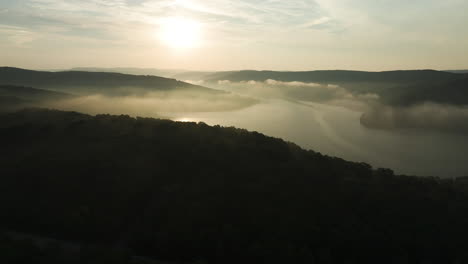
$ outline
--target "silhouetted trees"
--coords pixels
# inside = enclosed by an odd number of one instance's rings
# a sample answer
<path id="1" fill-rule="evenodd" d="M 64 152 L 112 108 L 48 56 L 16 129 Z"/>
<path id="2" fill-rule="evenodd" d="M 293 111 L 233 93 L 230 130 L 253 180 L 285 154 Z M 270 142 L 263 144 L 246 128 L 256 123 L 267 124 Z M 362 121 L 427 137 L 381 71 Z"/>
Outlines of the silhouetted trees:
<path id="1" fill-rule="evenodd" d="M 153 119 L 106 115 L 90 116 L 72 112 L 32 109 L 0 116 L 0 190 L 1 226 L 8 229 L 86 244 L 118 245 L 136 255 L 151 256 L 162 260 L 215 263 L 429 263 L 467 263 L 468 182 L 464 178 L 456 179 L 423 178 L 396 175 L 389 169 L 373 170 L 368 164 L 349 162 L 302 149 L 292 143 L 236 128 L 211 127 L 203 123 L 184 123 Z"/>

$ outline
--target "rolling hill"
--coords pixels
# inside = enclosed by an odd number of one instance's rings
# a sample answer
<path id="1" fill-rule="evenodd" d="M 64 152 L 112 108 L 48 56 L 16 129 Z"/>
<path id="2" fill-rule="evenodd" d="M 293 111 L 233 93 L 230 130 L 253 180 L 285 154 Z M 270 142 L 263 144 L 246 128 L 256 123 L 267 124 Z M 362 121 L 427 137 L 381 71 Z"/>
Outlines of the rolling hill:
<path id="1" fill-rule="evenodd" d="M 398 71 L 376 72 L 353 71 L 337 70 L 328 70 L 326 71 L 315 71 L 293 72 L 263 71 L 242 71 L 220 72 L 206 76 L 205 80 L 209 82 L 223 80 L 227 80 L 235 82 L 254 80 L 255 81 L 265 81 L 270 79 L 287 82 L 296 81 L 303 82 L 332 83 L 336 84 L 354 82 L 366 83 L 370 82 L 395 83 L 408 83 L 431 82 L 441 82 L 455 79 L 459 76 L 453 73 L 430 70 L 418 70 Z"/>
<path id="2" fill-rule="evenodd" d="M 207 88 L 186 83 L 172 79 L 154 76 L 138 75 L 133 75 L 110 72 L 92 72 L 74 71 L 56 72 L 36 71 L 7 67 L 0 67 L 0 84 L 26 86 L 45 89 L 70 92 L 83 94 L 100 93 L 116 95 L 143 94 L 156 91 L 175 91 L 173 90 L 213 94 L 223 92 Z"/>
<path id="3" fill-rule="evenodd" d="M 464 74 L 430 70 L 397 71 L 379 72 L 345 71 L 338 71 L 281 72 L 267 71 L 253 71 L 221 72 L 212 74 L 205 77 L 206 83 L 214 83 L 224 80 L 228 80 L 232 82 L 258 81 L 263 82 L 270 79 L 285 82 L 301 82 L 310 83 L 333 84 L 338 85 L 353 93 L 360 94 L 365 94 L 369 93 L 379 95 L 382 102 L 391 105 L 410 105 L 429 101 L 438 103 L 464 105 L 468 105 L 468 75 Z M 296 94 L 294 99 L 301 99 L 300 92 Z M 307 90 L 303 90 L 304 97 L 307 97 Z"/>
<path id="4" fill-rule="evenodd" d="M 110 72 L 126 74 L 137 75 L 150 75 L 163 77 L 168 78 L 175 78 L 171 76 L 187 71 L 183 70 L 179 70 L 148 68 L 141 68 L 121 67 L 111 68 L 91 67 L 78 67 L 70 69 L 70 71 L 93 72 Z"/>
<path id="5" fill-rule="evenodd" d="M 57 100 L 62 100 L 71 99 L 75 97 L 69 94 L 58 92 L 39 89 L 28 87 L 9 85 L 0 85 L 0 111 L 8 111 L 17 110 L 25 107 L 40 106 L 40 104 L 49 102 Z"/>
<path id="6" fill-rule="evenodd" d="M 51 91 L 42 89 L 38 89 L 30 87 L 19 86 L 11 85 L 0 85 L 0 96 L 7 96 L 16 97 L 27 100 L 39 101 L 54 100 L 64 99 L 68 99 L 73 97 L 73 95 L 60 92 Z"/>
<path id="7" fill-rule="evenodd" d="M 185 123 L 166 120 L 105 115 L 92 116 L 71 112 L 32 109 L 0 115 L 0 206 L 3 216 L 0 220 L 0 228 L 70 241 L 110 246 L 133 255 L 178 262 L 217 263 L 421 263 L 464 263 L 468 260 L 467 249 L 468 185 L 466 179 L 422 178 L 398 175 L 387 169 L 373 169 L 367 164 L 349 162 L 302 149 L 293 144 L 257 133 L 235 128 L 212 127 L 202 123 Z M 123 258 L 108 263 L 136 263 Z M 9 254 L 0 254 L 0 259 Z M 56 245 L 52 250 L 60 251 Z"/>
<path id="8" fill-rule="evenodd" d="M 413 102 L 434 102 L 443 104 L 468 105 L 468 74 L 460 74 L 460 78 L 459 78 L 441 83 L 435 83 L 421 84 L 404 87 L 397 89 L 388 89 L 382 93 L 391 105 L 410 105 L 415 103 Z"/>

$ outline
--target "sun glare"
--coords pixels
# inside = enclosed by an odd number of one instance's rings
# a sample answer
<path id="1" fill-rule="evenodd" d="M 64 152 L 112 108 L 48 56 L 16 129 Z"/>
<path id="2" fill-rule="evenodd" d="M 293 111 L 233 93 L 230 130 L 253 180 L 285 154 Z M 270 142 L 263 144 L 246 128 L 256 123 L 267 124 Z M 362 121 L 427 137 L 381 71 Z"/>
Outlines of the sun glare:
<path id="1" fill-rule="evenodd" d="M 201 39 L 201 26 L 198 22 L 184 18 L 174 17 L 163 20 L 162 27 L 160 34 L 160 38 L 162 42 L 172 48 L 177 49 L 187 49 L 196 47 L 200 45 Z"/>
<path id="2" fill-rule="evenodd" d="M 194 122 L 192 119 L 188 118 L 178 118 L 180 119 L 175 119 L 175 121 L 180 122 Z"/>

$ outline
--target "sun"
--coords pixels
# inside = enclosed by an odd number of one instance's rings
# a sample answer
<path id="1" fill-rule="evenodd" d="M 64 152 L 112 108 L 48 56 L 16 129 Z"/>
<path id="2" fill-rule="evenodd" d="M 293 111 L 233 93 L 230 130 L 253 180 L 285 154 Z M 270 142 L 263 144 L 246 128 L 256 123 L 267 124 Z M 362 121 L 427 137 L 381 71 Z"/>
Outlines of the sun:
<path id="1" fill-rule="evenodd" d="M 192 119 L 188 118 L 179 118 L 174 120 L 177 122 L 194 122 Z"/>
<path id="2" fill-rule="evenodd" d="M 161 25 L 160 38 L 163 43 L 168 46 L 175 49 L 187 49 L 196 47 L 200 45 L 201 39 L 201 24 L 193 20 L 188 19 L 179 17 L 173 17 L 171 18 L 164 19 Z"/>

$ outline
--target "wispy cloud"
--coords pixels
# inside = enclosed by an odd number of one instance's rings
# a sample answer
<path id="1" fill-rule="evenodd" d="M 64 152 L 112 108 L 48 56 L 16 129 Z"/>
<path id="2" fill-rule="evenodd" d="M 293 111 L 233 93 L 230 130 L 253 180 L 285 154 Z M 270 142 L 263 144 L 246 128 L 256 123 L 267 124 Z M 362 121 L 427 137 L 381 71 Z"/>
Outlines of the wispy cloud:
<path id="1" fill-rule="evenodd" d="M 14 5 L 4 6 L 0 3 L 0 9 L 2 13 L 0 24 L 20 27 L 38 33 L 42 33 L 44 37 L 59 36 L 72 36 L 84 39 L 93 39 L 103 41 L 108 45 L 119 44 L 126 41 L 150 41 L 151 37 L 145 36 L 144 31 L 148 32 L 155 31 L 162 25 L 166 18 L 176 16 L 193 18 L 203 24 L 208 38 L 206 42 L 212 45 L 249 45 L 253 43 L 290 41 L 278 34 L 287 34 L 292 31 L 315 30 L 333 30 L 333 18 L 326 14 L 314 0 L 297 0 L 289 1 L 267 0 L 120 0 L 26 0 Z"/>
<path id="2" fill-rule="evenodd" d="M 25 28 L 0 24 L 0 35 L 4 36 L 6 40 L 8 40 L 12 43 L 17 46 L 23 46 L 29 43 L 38 37 L 37 34 Z"/>
<path id="3" fill-rule="evenodd" d="M 167 17 L 182 17 L 194 20 L 203 25 L 204 53 L 186 60 L 186 64 L 200 65 L 200 60 L 209 57 L 214 67 L 207 66 L 202 69 L 214 69 L 229 62 L 232 66 L 224 66 L 230 68 L 275 68 L 300 69 L 323 68 L 356 68 L 365 69 L 406 68 L 423 63 L 420 67 L 433 67 L 444 61 L 448 68 L 464 67 L 468 55 L 460 56 L 468 42 L 465 26 L 468 21 L 464 11 L 468 9 L 468 2 L 463 0 L 417 0 L 409 2 L 402 0 L 251 0 L 20 0 L 1 0 L 0 5 L 0 26 L 20 28 L 0 30 L 0 38 L 7 41 L 10 47 L 25 45 L 29 43 L 37 49 L 55 44 L 67 48 L 71 53 L 81 43 L 80 50 L 87 43 L 93 43 L 92 49 L 98 53 L 98 45 L 93 42 L 100 42 L 102 52 L 123 52 L 126 46 L 127 56 L 142 56 L 143 50 L 166 62 L 162 67 L 170 67 L 167 62 L 173 60 L 155 36 Z M 423 53 L 437 55 L 429 65 Z M 296 67 L 282 66 L 286 57 L 288 62 Z M 370 67 L 377 64 L 381 67 Z M 37 44 L 42 41 L 42 46 Z"/>
<path id="4" fill-rule="evenodd" d="M 11 8 L 6 11 L 7 17 L 3 16 L 1 19 L 10 23 L 31 26 L 45 24 L 77 24 L 81 25 L 102 23 L 106 24 L 119 24 L 131 22 L 146 23 L 152 23 L 157 22 L 159 18 L 166 16 L 185 15 L 195 17 L 207 23 L 235 26 L 249 25 L 250 26 L 261 25 L 269 27 L 280 26 L 292 27 L 301 25 L 311 21 L 321 21 L 324 16 L 323 11 L 315 1 L 309 0 L 282 1 L 272 0 L 249 1 L 245 0 L 158 0 L 154 1 L 134 0 L 37 0 L 28 0 L 15 8 Z M 333 20 L 331 17 L 327 17 L 327 21 Z M 26 12 L 22 10 L 31 10 Z"/>

